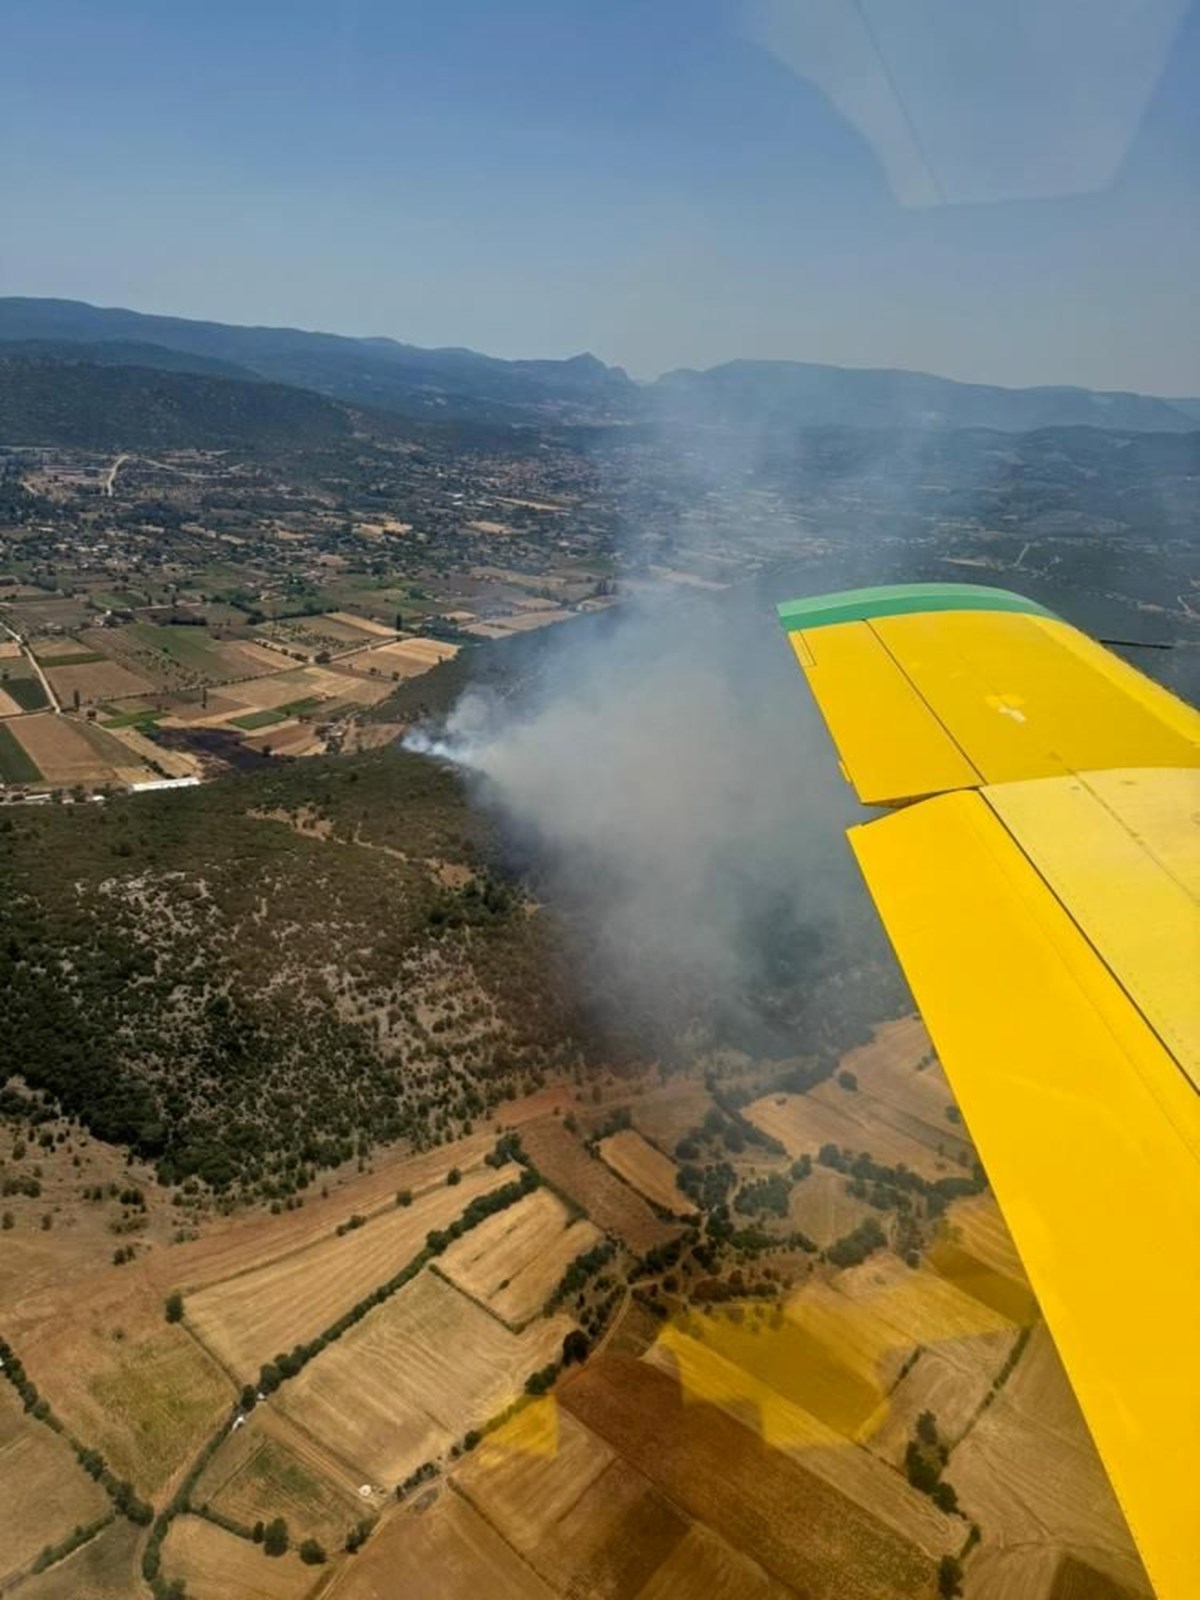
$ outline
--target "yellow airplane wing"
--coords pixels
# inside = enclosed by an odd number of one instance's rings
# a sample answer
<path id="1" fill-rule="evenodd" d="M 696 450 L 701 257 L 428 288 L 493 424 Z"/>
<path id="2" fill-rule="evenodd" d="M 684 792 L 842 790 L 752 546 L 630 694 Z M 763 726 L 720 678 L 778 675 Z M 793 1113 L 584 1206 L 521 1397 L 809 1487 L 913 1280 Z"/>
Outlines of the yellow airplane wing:
<path id="1" fill-rule="evenodd" d="M 850 831 L 851 844 L 958 1098 L 1159 1599 L 1200 1598 L 1200 912 L 1200 715 L 1073 628 L 1020 595 L 968 585 L 909 585 L 824 596 L 778 608 L 859 800 L 891 811 Z"/>

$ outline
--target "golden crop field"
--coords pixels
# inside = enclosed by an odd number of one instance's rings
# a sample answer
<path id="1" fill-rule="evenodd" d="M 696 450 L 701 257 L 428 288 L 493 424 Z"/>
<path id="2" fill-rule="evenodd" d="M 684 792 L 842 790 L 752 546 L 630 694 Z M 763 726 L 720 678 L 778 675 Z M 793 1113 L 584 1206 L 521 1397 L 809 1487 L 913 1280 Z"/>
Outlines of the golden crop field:
<path id="1" fill-rule="evenodd" d="M 362 1551 L 346 1564 L 328 1592 L 329 1600 L 460 1600 L 554 1600 L 554 1591 L 547 1587 L 484 1520 L 452 1490 L 442 1490 L 432 1505 L 420 1510 L 404 1509 L 388 1518 Z"/>
<path id="2" fill-rule="evenodd" d="M 602 1158 L 617 1174 L 654 1204 L 672 1213 L 688 1216 L 695 1215 L 695 1208 L 678 1187 L 676 1165 L 633 1129 L 623 1129 L 603 1140 L 599 1147 Z"/>
<path id="3" fill-rule="evenodd" d="M 326 1576 L 322 1568 L 305 1565 L 292 1550 L 277 1558 L 265 1555 L 262 1546 L 232 1534 L 202 1517 L 186 1515 L 174 1519 L 162 1549 L 163 1570 L 168 1579 L 184 1578 L 189 1600 L 304 1600 Z"/>
<path id="4" fill-rule="evenodd" d="M 359 1472 L 363 1482 L 389 1487 L 403 1480 L 413 1469 L 495 1415 L 521 1394 L 526 1376 L 560 1356 L 562 1339 L 574 1324 L 563 1316 L 539 1319 L 518 1335 L 428 1269 L 375 1309 L 304 1368 L 297 1378 L 279 1390 L 278 1403 L 286 1414 L 333 1455 Z"/>
<path id="5" fill-rule="evenodd" d="M 67 1441 L 43 1423 L 26 1414 L 14 1389 L 6 1381 L 0 1381 L 0 1501 L 3 1535 L 0 1539 L 0 1583 L 32 1560 L 43 1547 L 68 1537 L 77 1524 L 86 1525 L 104 1516 L 111 1509 L 107 1494 L 81 1469 Z"/>
<path id="6" fill-rule="evenodd" d="M 539 1188 L 514 1205 L 490 1217 L 453 1244 L 438 1260 L 436 1269 L 470 1296 L 485 1303 L 502 1321 L 518 1327 L 539 1312 L 571 1263 L 602 1237 L 593 1224 L 583 1219 L 572 1222 L 564 1203 L 546 1188 Z"/>
<path id="7" fill-rule="evenodd" d="M 512 1164 L 500 1169 L 484 1168 L 463 1175 L 460 1184 L 431 1190 L 406 1207 L 394 1206 L 369 1218 L 364 1225 L 337 1237 L 331 1218 L 328 1234 L 305 1248 L 185 1296 L 186 1322 L 241 1378 L 254 1378 L 262 1364 L 321 1333 L 349 1308 L 399 1271 L 422 1250 L 428 1231 L 444 1227 L 459 1216 L 471 1199 L 515 1179 L 520 1171 Z"/>

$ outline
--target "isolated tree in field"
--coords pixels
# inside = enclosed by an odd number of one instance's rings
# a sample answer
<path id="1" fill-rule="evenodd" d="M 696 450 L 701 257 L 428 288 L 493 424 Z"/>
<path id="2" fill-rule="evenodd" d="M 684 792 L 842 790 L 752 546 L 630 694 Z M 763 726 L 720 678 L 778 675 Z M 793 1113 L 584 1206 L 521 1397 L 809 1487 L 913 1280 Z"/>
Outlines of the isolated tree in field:
<path id="1" fill-rule="evenodd" d="M 308 1537 L 300 1545 L 298 1551 L 301 1561 L 310 1565 L 324 1564 L 327 1558 L 325 1550 L 315 1538 Z"/>
<path id="2" fill-rule="evenodd" d="M 266 1525 L 263 1542 L 264 1551 L 268 1556 L 277 1557 L 284 1555 L 289 1547 L 289 1535 L 286 1521 L 281 1517 L 277 1517 Z"/>
<path id="3" fill-rule="evenodd" d="M 261 1519 L 255 1522 L 252 1532 L 252 1538 L 255 1543 L 263 1543 L 265 1534 L 265 1524 Z"/>
<path id="4" fill-rule="evenodd" d="M 182 1319 L 184 1308 L 183 1299 L 180 1291 L 174 1291 L 167 1298 L 165 1304 L 165 1318 L 168 1323 L 178 1323 Z"/>
<path id="5" fill-rule="evenodd" d="M 858 1083 L 856 1075 L 852 1071 L 846 1070 L 841 1070 L 836 1077 L 841 1089 L 851 1092 L 857 1091 Z"/>

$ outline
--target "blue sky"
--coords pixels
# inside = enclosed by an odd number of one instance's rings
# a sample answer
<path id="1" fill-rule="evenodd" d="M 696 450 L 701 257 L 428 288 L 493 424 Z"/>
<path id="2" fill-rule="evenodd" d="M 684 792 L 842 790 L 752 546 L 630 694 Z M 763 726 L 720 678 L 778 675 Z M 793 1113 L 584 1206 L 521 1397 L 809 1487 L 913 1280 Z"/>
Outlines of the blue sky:
<path id="1" fill-rule="evenodd" d="M 139 309 L 475 346 L 500 355 L 565 355 L 586 348 L 641 375 L 746 356 L 912 367 L 1001 383 L 1068 382 L 1200 394 L 1200 98 L 1200 8 L 1186 0 L 602 0 L 240 0 L 6 0 L 0 21 L 0 292 L 69 296 Z"/>

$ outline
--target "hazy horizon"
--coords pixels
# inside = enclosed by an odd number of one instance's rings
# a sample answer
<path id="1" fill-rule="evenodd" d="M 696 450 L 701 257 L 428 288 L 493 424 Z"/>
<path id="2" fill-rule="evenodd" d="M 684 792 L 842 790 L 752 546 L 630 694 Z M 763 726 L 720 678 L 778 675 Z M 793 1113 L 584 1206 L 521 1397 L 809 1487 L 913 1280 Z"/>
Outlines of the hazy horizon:
<path id="1" fill-rule="evenodd" d="M 164 8 L 123 0 L 97 11 L 74 0 L 12 0 L 0 60 L 0 133 L 7 215 L 0 292 L 73 299 L 167 315 L 470 348 L 503 357 L 560 358 L 586 350 L 638 377 L 748 358 L 918 371 L 1007 387 L 1066 385 L 1183 397 L 1200 393 L 1200 334 L 1193 287 L 1200 274 L 1200 116 L 1192 89 L 1200 62 L 1200 10 L 1188 0 L 1114 0 L 1099 13 L 1084 0 L 985 0 L 967 9 L 939 0 L 666 0 L 652 9 L 634 0 L 516 0 L 501 13 L 481 0 L 445 0 L 396 13 L 372 0 Z"/>

